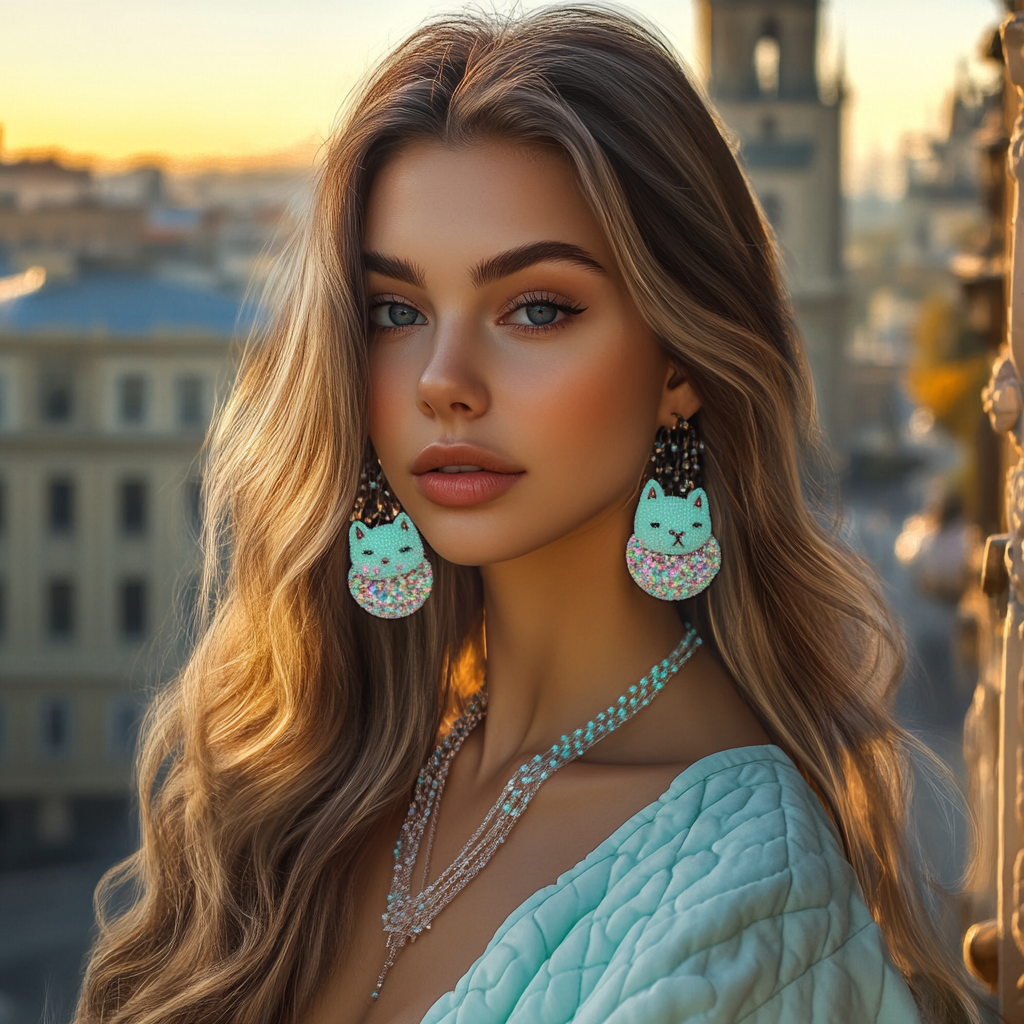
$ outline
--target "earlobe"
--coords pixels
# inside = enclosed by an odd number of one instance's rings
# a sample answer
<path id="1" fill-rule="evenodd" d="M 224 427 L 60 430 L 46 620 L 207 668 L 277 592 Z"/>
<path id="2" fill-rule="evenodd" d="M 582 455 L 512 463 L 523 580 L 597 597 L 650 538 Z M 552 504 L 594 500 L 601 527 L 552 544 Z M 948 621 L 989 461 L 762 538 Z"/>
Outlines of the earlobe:
<path id="1" fill-rule="evenodd" d="M 675 426 L 676 416 L 688 421 L 702 406 L 701 400 L 683 370 L 674 364 L 670 364 L 666 378 L 659 414 L 659 424 L 670 428 Z"/>

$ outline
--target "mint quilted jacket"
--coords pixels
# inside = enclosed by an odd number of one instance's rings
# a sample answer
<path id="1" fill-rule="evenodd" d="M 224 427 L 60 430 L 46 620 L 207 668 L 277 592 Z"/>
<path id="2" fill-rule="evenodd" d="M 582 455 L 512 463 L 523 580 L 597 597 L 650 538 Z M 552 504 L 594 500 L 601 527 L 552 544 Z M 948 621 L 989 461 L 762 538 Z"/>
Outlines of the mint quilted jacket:
<path id="1" fill-rule="evenodd" d="M 555 883 L 537 892 L 509 916 L 458 985 L 434 1004 L 422 1024 L 849 1024 L 912 1024 L 919 1020 L 914 1001 L 890 959 L 830 820 L 789 758 L 775 745 L 721 750 L 683 770 L 660 799 L 639 812 Z"/>

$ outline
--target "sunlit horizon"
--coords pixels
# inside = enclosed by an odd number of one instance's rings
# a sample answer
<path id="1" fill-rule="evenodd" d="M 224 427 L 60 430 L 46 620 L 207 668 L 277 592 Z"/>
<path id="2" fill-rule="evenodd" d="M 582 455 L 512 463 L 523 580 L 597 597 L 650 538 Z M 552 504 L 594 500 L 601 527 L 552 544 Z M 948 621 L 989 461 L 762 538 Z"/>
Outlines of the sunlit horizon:
<path id="1" fill-rule="evenodd" d="M 71 0 L 38 0 L 6 8 L 0 46 L 0 160 L 55 156 L 72 165 L 108 170 L 148 164 L 184 171 L 311 167 L 349 93 L 369 66 L 425 18 L 454 7 L 435 0 L 394 0 L 386 6 L 319 0 L 152 0 L 144 5 L 123 0 L 95 0 L 87 6 Z M 844 59 L 849 92 L 844 175 L 846 191 L 896 191 L 900 148 L 907 133 L 941 134 L 959 63 L 976 76 L 993 75 L 976 59 L 983 32 L 1000 21 L 1001 6 L 992 0 L 823 0 L 821 64 L 827 72 Z M 651 20 L 668 36 L 698 77 L 703 77 L 698 48 L 695 0 L 634 0 L 624 6 Z"/>
<path id="2" fill-rule="evenodd" d="M 132 150 L 121 153 L 86 152 L 69 149 L 59 145 L 43 145 L 15 149 L 5 145 L 0 151 L 0 162 L 55 160 L 65 166 L 75 169 L 89 169 L 101 173 L 115 173 L 141 167 L 156 167 L 176 173 L 198 173 L 212 171 L 229 172 L 242 172 L 264 170 L 295 170 L 312 166 L 325 140 L 312 137 L 306 141 L 282 149 L 231 153 L 202 153 Z M 0 132 L 5 128 L 0 121 Z"/>

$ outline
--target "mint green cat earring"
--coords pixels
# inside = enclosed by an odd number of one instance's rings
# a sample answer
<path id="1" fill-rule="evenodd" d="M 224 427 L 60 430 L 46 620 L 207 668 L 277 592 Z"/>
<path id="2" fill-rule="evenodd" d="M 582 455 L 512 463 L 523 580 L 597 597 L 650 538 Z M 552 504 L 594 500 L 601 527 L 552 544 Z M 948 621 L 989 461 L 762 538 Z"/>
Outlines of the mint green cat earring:
<path id="1" fill-rule="evenodd" d="M 675 428 L 659 428 L 651 458 L 651 472 L 643 487 L 634 519 L 634 530 L 626 549 L 627 566 L 634 581 L 647 593 L 662 600 L 684 600 L 698 594 L 709 586 L 721 565 L 721 549 L 713 534 L 707 493 L 696 485 L 699 473 L 698 456 L 705 446 L 697 440 L 694 428 L 678 415 Z M 678 491 L 678 496 L 666 494 L 666 490 Z"/>
<path id="2" fill-rule="evenodd" d="M 431 592 L 433 581 L 432 567 L 425 556 L 422 540 L 415 526 L 391 493 L 378 461 L 374 460 L 375 468 L 368 472 L 364 469 L 349 532 L 351 566 L 348 576 L 349 592 L 364 610 L 379 618 L 396 619 L 410 615 L 421 607 Z"/>

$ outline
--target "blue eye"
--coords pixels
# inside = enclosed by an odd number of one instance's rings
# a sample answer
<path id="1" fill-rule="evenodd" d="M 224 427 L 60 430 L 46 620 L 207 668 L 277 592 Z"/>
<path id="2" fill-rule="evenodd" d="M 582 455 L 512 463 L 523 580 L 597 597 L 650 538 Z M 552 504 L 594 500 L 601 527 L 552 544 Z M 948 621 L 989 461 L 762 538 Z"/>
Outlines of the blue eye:
<path id="1" fill-rule="evenodd" d="M 532 304 L 524 307 L 524 311 L 527 318 L 531 324 L 540 326 L 549 324 L 555 321 L 559 311 L 557 307 L 552 304 L 545 303 L 541 304 Z"/>
<path id="2" fill-rule="evenodd" d="M 391 302 L 393 303 L 382 303 L 371 308 L 370 313 L 370 320 L 374 325 L 384 327 L 391 327 L 424 324 L 426 320 L 425 316 L 411 306 L 401 303 Z"/>
<path id="3" fill-rule="evenodd" d="M 568 314 L 578 312 L 550 302 L 528 302 L 512 311 L 506 318 L 507 323 L 523 326 L 531 326 L 535 327 L 548 326 L 561 322 Z"/>

